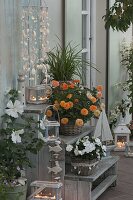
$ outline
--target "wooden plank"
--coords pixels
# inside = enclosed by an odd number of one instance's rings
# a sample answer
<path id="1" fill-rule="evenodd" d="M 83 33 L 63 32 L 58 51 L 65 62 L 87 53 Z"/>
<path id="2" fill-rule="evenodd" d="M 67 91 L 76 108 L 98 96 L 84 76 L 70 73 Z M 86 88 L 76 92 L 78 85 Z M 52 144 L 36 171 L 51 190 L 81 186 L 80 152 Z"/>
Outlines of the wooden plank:
<path id="1" fill-rule="evenodd" d="M 78 186 L 77 195 L 78 199 L 76 200 L 91 200 L 91 186 L 92 184 L 90 182 L 78 181 Z"/>
<path id="2" fill-rule="evenodd" d="M 115 164 L 118 162 L 119 158 L 118 156 L 113 156 L 108 158 L 101 160 L 103 161 L 100 161 L 98 165 L 92 174 L 93 175 L 87 176 L 82 176 L 71 174 L 64 175 L 66 176 L 64 178 L 68 180 L 68 179 L 71 180 L 87 181 L 92 182 L 94 181 L 104 173 Z"/>
<path id="3" fill-rule="evenodd" d="M 105 179 L 92 191 L 92 195 L 90 196 L 92 196 L 92 200 L 96 200 L 110 185 L 116 181 L 117 177 L 117 175 L 111 175 L 109 176 Z"/>
<path id="4" fill-rule="evenodd" d="M 78 183 L 77 181 L 66 180 L 64 181 L 65 193 L 64 191 L 65 195 L 63 196 L 65 196 L 65 200 L 78 200 L 78 195 L 77 191 Z"/>

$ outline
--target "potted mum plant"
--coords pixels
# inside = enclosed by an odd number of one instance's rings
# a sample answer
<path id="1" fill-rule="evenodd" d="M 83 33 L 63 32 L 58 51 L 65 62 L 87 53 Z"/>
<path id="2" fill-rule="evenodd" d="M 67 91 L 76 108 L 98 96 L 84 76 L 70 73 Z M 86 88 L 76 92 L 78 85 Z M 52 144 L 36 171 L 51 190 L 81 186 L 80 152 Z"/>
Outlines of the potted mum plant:
<path id="1" fill-rule="evenodd" d="M 9 93 L 9 101 L 5 110 L 5 114 L 2 117 L 2 123 L 0 131 L 0 199 L 5 200 L 26 200 L 26 191 L 27 187 L 26 185 L 27 181 L 24 174 L 25 167 L 31 167 L 30 159 L 27 155 L 28 152 L 37 153 L 44 144 L 43 140 L 38 138 L 37 133 L 38 128 L 39 130 L 39 122 L 37 123 L 31 118 L 26 117 L 23 113 L 23 107 L 20 101 L 17 100 L 18 94 L 17 90 L 11 90 Z"/>
<path id="2" fill-rule="evenodd" d="M 79 84 L 79 80 L 75 80 L 67 82 L 60 82 L 53 80 L 52 83 L 52 89 L 53 91 L 51 96 L 49 100 L 51 104 L 53 104 L 58 111 L 59 113 L 61 126 L 60 127 L 60 132 L 65 135 L 69 135 L 76 134 L 80 133 L 84 124 L 85 123 L 89 120 L 94 117 L 99 117 L 101 110 L 101 104 L 102 90 L 102 86 L 98 86 L 98 87 L 91 90 Z M 47 113 L 51 113 L 49 117 L 53 114 L 50 112 Z"/>
<path id="3" fill-rule="evenodd" d="M 98 163 L 100 159 L 104 156 L 106 156 L 106 146 L 102 144 L 99 138 L 89 137 L 91 136 L 86 136 L 82 138 L 77 140 L 73 145 L 67 145 L 66 150 L 69 155 L 70 155 L 72 162 L 71 160 L 72 170 L 73 172 L 79 175 L 89 175 L 93 170 Z"/>

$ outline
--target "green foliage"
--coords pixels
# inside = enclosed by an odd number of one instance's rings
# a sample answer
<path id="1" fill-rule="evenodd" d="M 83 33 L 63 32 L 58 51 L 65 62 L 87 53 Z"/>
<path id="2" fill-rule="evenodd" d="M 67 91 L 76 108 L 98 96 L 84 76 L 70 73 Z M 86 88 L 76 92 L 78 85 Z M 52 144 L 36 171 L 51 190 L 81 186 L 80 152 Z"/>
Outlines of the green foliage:
<path id="1" fill-rule="evenodd" d="M 111 129 L 113 129 L 121 115 L 122 115 L 123 119 L 126 115 L 126 112 L 128 109 L 130 105 L 129 101 L 125 100 L 127 99 L 123 99 L 119 102 L 115 103 L 115 105 L 113 107 L 110 111 L 109 116 L 109 124 Z"/>
<path id="2" fill-rule="evenodd" d="M 131 0 L 115 0 L 115 2 L 112 7 L 108 10 L 107 11 L 107 12 L 105 16 L 103 16 L 105 23 L 105 28 L 110 28 L 111 26 L 113 30 L 122 31 L 122 32 L 126 32 L 128 28 L 129 28 L 133 21 L 133 1 Z"/>
<path id="3" fill-rule="evenodd" d="M 31 163 L 29 158 L 27 154 L 30 152 L 34 154 L 38 152 L 43 145 L 45 143 L 40 139 L 38 139 L 37 131 L 39 130 L 38 122 L 37 122 L 31 117 L 27 117 L 26 115 L 22 114 L 15 118 L 14 117 L 7 114 L 2 115 L 2 127 L 0 130 L 0 192 L 1 192 L 6 190 L 6 186 L 13 186 L 16 184 L 18 184 L 17 180 L 21 177 L 21 173 L 25 168 L 26 166 L 31 167 Z M 9 98 L 14 104 L 17 99 L 17 95 L 19 93 L 15 90 L 11 90 L 9 93 L 10 98 Z M 13 137 L 13 132 L 19 131 L 23 130 L 23 133 L 18 136 L 22 137 L 20 142 L 14 142 Z"/>
<path id="4" fill-rule="evenodd" d="M 131 102 L 131 106 L 129 112 L 132 113 L 133 113 L 133 47 L 132 45 L 128 48 L 129 47 L 125 47 L 121 53 L 122 57 L 121 64 L 127 69 L 128 75 L 128 80 L 126 81 L 128 88 L 129 93 L 128 97 Z"/>
<path id="5" fill-rule="evenodd" d="M 90 67 L 90 62 L 88 61 L 83 60 L 81 54 L 81 49 L 79 52 L 78 47 L 79 46 L 73 46 L 73 48 L 69 42 L 68 45 L 63 48 L 58 44 L 53 50 L 53 51 L 48 52 L 47 55 L 48 56 L 47 63 L 50 67 L 50 73 L 54 80 L 63 81 L 69 81 L 73 79 L 75 75 L 79 77 L 83 81 L 84 78 L 85 80 L 85 74 L 82 72 L 87 70 L 83 69 L 85 70 L 82 70 L 82 66 L 86 66 L 89 65 Z"/>

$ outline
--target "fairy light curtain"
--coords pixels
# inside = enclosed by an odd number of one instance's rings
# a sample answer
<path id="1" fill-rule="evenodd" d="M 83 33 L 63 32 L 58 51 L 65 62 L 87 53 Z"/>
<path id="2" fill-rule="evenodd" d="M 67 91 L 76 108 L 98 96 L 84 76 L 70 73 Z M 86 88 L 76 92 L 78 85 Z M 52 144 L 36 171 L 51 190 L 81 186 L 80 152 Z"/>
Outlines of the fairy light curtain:
<path id="1" fill-rule="evenodd" d="M 48 12 L 48 8 L 44 0 L 23 0 L 22 5 L 21 24 L 22 22 L 22 36 L 21 45 L 22 67 L 26 77 L 30 86 L 34 86 L 40 84 L 41 74 L 41 70 L 44 74 L 46 70 L 47 72 L 47 68 L 44 64 L 40 64 L 46 59 L 46 52 L 48 52 L 49 48 L 49 44 L 48 37 L 49 31 Z"/>

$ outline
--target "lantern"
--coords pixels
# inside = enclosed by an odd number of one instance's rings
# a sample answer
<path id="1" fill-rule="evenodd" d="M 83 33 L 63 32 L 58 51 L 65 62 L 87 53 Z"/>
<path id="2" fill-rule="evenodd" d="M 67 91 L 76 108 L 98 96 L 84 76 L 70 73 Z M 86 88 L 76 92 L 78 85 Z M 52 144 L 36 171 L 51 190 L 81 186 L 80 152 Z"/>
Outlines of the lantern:
<path id="1" fill-rule="evenodd" d="M 59 124 L 60 120 L 59 113 L 57 109 L 54 105 L 50 105 L 46 107 L 44 114 L 44 119 L 42 120 L 45 127 L 45 136 L 44 134 L 45 140 L 46 142 L 51 141 L 55 141 L 59 139 L 59 132 L 60 122 Z M 55 122 L 55 120 L 57 117 L 58 119 Z"/>
<path id="2" fill-rule="evenodd" d="M 56 141 L 59 137 L 59 131 L 60 123 L 57 121 L 52 121 L 44 120 L 44 125 L 46 129 L 45 130 L 45 140 L 48 141 Z"/>
<path id="3" fill-rule="evenodd" d="M 32 195 L 27 199 L 30 200 L 43 200 L 41 199 L 46 200 L 62 200 L 61 193 L 62 184 L 61 182 L 57 182 L 41 181 L 36 181 L 32 182 L 30 186 L 31 186 Z"/>
<path id="4" fill-rule="evenodd" d="M 36 85 L 38 86 L 26 87 L 26 99 L 27 103 L 35 104 L 39 104 L 46 103 L 50 96 L 52 92 L 52 90 L 50 86 L 48 85 Z"/>
<path id="5" fill-rule="evenodd" d="M 113 150 L 118 151 L 125 151 L 126 142 L 127 144 L 129 141 L 129 137 L 130 131 L 128 127 L 127 128 L 126 124 L 122 123 L 118 125 L 114 130 L 115 138 L 115 142 L 116 148 Z"/>

